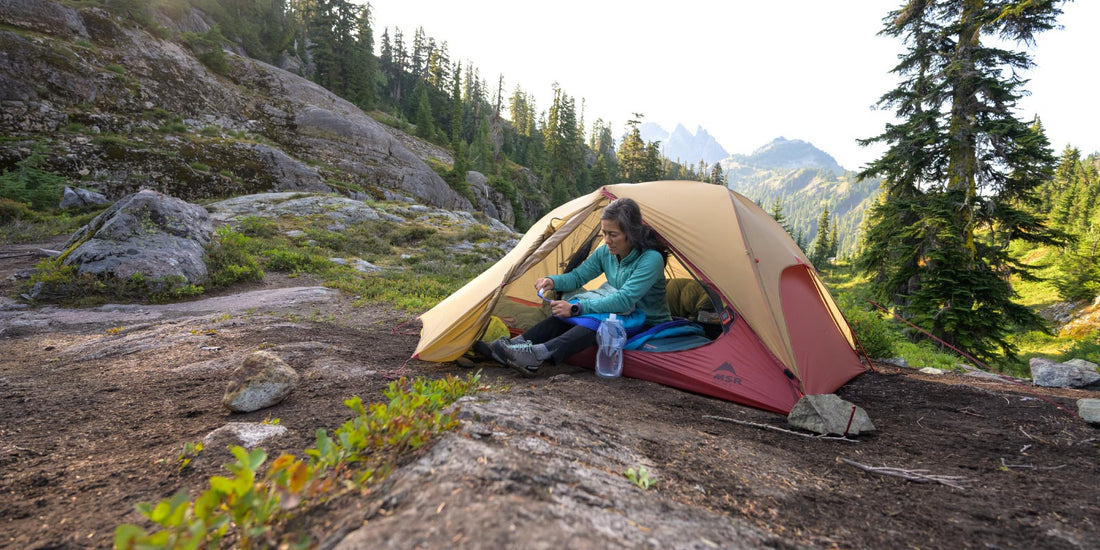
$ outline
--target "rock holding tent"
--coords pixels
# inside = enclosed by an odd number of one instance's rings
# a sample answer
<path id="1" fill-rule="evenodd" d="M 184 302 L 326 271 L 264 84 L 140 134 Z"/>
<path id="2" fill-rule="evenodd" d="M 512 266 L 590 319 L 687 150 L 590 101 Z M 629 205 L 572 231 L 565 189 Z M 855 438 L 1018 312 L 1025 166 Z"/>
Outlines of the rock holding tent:
<path id="1" fill-rule="evenodd" d="M 573 255 L 593 250 L 599 233 L 602 208 L 615 198 L 630 197 L 640 205 L 645 223 L 654 229 L 672 250 L 665 271 L 668 279 L 686 279 L 711 297 L 714 323 L 704 329 L 705 336 L 679 337 L 670 342 L 658 337 L 624 353 L 624 376 L 644 379 L 785 414 L 805 395 L 829 394 L 865 369 L 857 354 L 853 334 L 807 257 L 771 216 L 747 198 L 724 187 L 692 181 L 663 181 L 646 183 L 609 185 L 559 206 L 534 224 L 507 256 L 422 316 L 423 329 L 414 357 L 429 361 L 453 361 L 467 351 L 481 335 L 493 315 L 503 320 L 514 332 L 523 330 L 549 315 L 532 290 L 537 277 L 560 272 Z M 591 349 L 570 358 L 571 364 L 593 366 L 596 353 Z M 589 285 L 595 289 L 602 281 L 602 277 Z"/>

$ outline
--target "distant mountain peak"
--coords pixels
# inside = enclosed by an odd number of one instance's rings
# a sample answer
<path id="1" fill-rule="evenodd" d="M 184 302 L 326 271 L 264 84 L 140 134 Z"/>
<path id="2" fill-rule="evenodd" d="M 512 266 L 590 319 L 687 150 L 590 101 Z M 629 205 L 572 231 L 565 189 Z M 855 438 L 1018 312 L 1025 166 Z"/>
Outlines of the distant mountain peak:
<path id="1" fill-rule="evenodd" d="M 733 159 L 740 163 L 755 166 L 770 168 L 784 168 L 791 169 L 811 167 L 821 168 L 832 171 L 837 174 L 843 173 L 843 169 L 832 156 L 817 148 L 807 141 L 797 139 L 791 140 L 781 136 L 760 147 L 747 156 L 737 154 Z"/>
<path id="2" fill-rule="evenodd" d="M 728 157 L 729 153 L 700 125 L 694 133 L 690 131 L 682 124 L 677 124 L 671 134 L 657 124 L 647 122 L 639 126 L 639 130 L 644 141 L 649 142 L 656 141 L 660 142 L 662 154 L 669 159 L 690 165 L 702 160 L 708 164 L 713 164 Z"/>

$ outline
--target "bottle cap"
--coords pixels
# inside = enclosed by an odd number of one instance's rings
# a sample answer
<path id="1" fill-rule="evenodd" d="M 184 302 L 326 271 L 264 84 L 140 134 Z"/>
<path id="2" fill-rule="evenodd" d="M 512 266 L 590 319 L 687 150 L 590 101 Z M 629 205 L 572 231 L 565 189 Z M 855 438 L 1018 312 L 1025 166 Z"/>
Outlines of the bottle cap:
<path id="1" fill-rule="evenodd" d="M 617 317 L 615 313 L 611 313 L 609 316 L 609 320 L 617 320 Z"/>

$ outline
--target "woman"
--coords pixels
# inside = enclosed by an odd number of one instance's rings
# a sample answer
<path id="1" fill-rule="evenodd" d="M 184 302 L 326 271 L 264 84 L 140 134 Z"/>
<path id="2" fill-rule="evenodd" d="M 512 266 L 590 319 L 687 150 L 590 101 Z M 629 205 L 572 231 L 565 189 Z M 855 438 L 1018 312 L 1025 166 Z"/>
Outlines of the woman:
<path id="1" fill-rule="evenodd" d="M 526 375 L 534 374 L 543 362 L 549 360 L 556 364 L 564 362 L 566 358 L 596 343 L 596 330 L 567 321 L 571 317 L 593 314 L 626 313 L 638 310 L 645 314 L 645 325 L 650 326 L 671 320 L 665 296 L 666 283 L 663 272 L 668 251 L 651 228 L 643 225 L 640 208 L 633 199 L 624 198 L 612 201 L 601 213 L 601 231 L 604 243 L 575 269 L 567 273 L 540 278 L 534 283 L 537 291 L 555 290 L 561 293 L 579 289 L 603 273 L 613 290 L 603 295 L 582 298 L 576 304 L 561 299 L 550 302 L 553 316 L 537 324 L 512 341 L 502 338 L 489 345 L 494 359 Z"/>

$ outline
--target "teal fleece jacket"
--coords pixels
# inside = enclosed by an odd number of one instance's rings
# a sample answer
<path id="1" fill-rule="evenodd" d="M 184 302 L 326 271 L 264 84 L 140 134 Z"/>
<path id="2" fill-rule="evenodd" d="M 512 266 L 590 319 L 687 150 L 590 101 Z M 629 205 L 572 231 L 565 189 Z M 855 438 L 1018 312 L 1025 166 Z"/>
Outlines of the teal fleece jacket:
<path id="1" fill-rule="evenodd" d="M 548 276 L 554 283 L 554 290 L 561 292 L 576 290 L 602 273 L 617 291 L 605 297 L 578 301 L 582 314 L 626 312 L 636 308 L 644 312 L 646 316 L 645 325 L 655 325 L 671 319 L 666 299 L 666 280 L 663 273 L 664 259 L 660 252 L 651 249 L 641 250 L 634 249 L 622 260 L 608 252 L 606 245 L 602 245 L 583 262 L 570 273 Z"/>

